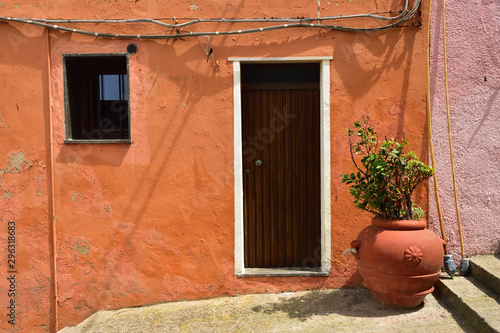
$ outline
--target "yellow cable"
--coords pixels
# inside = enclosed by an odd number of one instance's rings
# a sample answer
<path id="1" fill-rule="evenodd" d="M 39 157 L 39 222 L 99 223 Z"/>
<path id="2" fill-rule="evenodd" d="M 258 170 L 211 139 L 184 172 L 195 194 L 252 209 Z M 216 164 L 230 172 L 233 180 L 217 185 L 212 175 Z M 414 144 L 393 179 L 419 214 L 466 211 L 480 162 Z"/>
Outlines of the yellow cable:
<path id="1" fill-rule="evenodd" d="M 431 16 L 431 12 L 432 0 L 429 1 L 428 18 L 428 23 L 427 30 L 428 28 L 427 43 L 428 41 L 427 50 L 427 102 L 428 132 L 430 151 L 430 156 L 432 165 L 435 171 L 433 176 L 433 180 L 434 186 L 437 209 L 442 237 L 443 240 L 446 241 L 446 239 L 443 221 L 438 191 L 436 166 L 435 162 L 433 145 L 432 138 L 431 108 L 430 83 L 430 36 Z M 445 249 L 445 254 L 449 254 L 446 248 Z"/>
<path id="2" fill-rule="evenodd" d="M 458 226 L 461 249 L 461 253 L 462 259 L 465 259 L 462 233 L 458 202 L 454 164 L 452 142 L 451 132 L 450 117 L 449 97 L 448 90 L 447 64 L 446 41 L 445 8 L 445 0 L 443 0 L 442 16 L 443 26 L 443 45 L 444 67 L 445 86 L 446 108 L 447 114 L 448 134 L 449 140 L 450 156 L 452 175 L 454 194 Z"/>

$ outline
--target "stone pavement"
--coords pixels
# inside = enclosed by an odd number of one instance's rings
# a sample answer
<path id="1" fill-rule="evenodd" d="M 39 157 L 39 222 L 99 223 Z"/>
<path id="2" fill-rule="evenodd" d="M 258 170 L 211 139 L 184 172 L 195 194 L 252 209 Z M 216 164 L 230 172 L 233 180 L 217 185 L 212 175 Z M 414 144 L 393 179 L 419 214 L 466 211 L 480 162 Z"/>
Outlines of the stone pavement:
<path id="1" fill-rule="evenodd" d="M 475 332 L 468 323 L 448 304 L 442 301 L 438 293 L 428 295 L 423 305 L 416 309 L 406 310 L 387 308 L 377 303 L 366 288 L 360 289 L 336 289 L 275 294 L 247 295 L 232 297 L 224 297 L 205 300 L 172 302 L 145 307 L 120 309 L 116 311 L 100 311 L 75 327 L 67 327 L 60 331 L 64 333 L 102 332 L 260 332 L 381 332 L 387 333 L 398 332 L 440 332 Z"/>

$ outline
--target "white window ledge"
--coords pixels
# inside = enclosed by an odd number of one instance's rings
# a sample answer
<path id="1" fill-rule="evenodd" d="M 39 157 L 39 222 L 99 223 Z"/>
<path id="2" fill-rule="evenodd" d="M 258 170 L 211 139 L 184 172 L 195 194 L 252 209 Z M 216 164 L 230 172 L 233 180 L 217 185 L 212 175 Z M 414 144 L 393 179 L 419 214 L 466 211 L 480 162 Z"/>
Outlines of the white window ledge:
<path id="1" fill-rule="evenodd" d="M 321 271 L 321 268 L 303 268 L 299 267 L 295 268 L 244 268 L 243 272 L 236 275 L 239 277 L 281 277 L 304 276 L 329 276 L 329 272 L 325 272 Z"/>

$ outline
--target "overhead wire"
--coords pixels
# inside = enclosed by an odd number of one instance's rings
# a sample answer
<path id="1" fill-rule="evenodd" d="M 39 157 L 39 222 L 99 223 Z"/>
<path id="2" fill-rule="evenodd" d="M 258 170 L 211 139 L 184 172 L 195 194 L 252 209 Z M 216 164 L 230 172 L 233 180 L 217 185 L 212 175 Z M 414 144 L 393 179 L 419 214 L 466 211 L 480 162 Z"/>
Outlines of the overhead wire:
<path id="1" fill-rule="evenodd" d="M 223 18 L 191 19 L 187 22 L 179 24 L 170 24 L 163 22 L 159 19 L 142 18 L 130 19 L 31 19 L 35 21 L 51 24 L 54 23 L 135 23 L 150 23 L 169 28 L 180 28 L 200 23 L 218 23 L 222 22 L 233 23 L 239 23 L 286 22 L 307 22 L 329 20 L 333 20 L 357 18 L 370 18 L 382 20 L 397 20 L 403 17 L 408 11 L 408 0 L 405 0 L 404 8 L 399 15 L 393 17 L 391 16 L 384 16 L 371 13 L 367 14 L 362 14 L 342 15 L 319 17 L 275 18 L 274 17 L 268 18 Z M 176 21 L 175 17 L 162 19 Z"/>
<path id="2" fill-rule="evenodd" d="M 230 19 L 224 18 L 198 19 L 178 24 L 170 24 L 154 19 L 143 18 L 137 19 L 109 20 L 111 19 L 95 20 L 73 19 L 39 19 L 10 17 L 0 16 L 0 21 L 4 21 L 24 23 L 62 31 L 103 38 L 130 39 L 174 39 L 190 37 L 243 34 L 293 28 L 309 28 L 348 31 L 376 31 L 395 27 L 407 21 L 412 18 L 418 9 L 422 0 L 415 0 L 413 7 L 408 11 L 409 0 L 405 0 L 404 6 L 399 15 L 392 17 L 373 14 L 359 14 L 318 17 L 294 18 Z M 158 25 L 175 30 L 175 33 L 165 34 L 156 34 L 152 33 L 140 34 L 115 34 L 106 32 L 102 32 L 83 30 L 59 25 L 54 23 L 77 24 L 112 24 L 135 23 L 149 23 Z M 222 23 L 220 22 L 233 23 L 286 23 L 284 24 L 254 28 L 224 31 L 206 31 L 202 32 L 184 31 L 180 29 L 200 23 Z M 397 20 L 394 22 L 380 26 L 359 28 L 340 25 L 332 25 L 321 23 L 321 22 L 332 20 L 353 19 L 351 18 L 371 18 L 379 20 Z"/>

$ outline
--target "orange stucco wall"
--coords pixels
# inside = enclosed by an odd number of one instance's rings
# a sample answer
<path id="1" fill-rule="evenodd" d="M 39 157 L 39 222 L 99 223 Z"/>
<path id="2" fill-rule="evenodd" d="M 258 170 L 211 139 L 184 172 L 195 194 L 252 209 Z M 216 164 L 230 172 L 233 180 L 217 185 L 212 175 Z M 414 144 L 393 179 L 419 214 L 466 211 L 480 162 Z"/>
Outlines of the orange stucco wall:
<path id="1" fill-rule="evenodd" d="M 1 173 L 1 242 L 6 241 L 6 221 L 17 221 L 18 327 L 41 331 L 57 326 L 75 325 L 96 311 L 185 299 L 205 298 L 214 296 L 338 287 L 361 284 L 353 260 L 340 254 L 369 220 L 369 215 L 355 210 L 346 186 L 340 183 L 340 174 L 353 170 L 344 129 L 363 115 L 370 115 L 379 131 L 388 137 L 406 135 L 415 151 L 425 160 L 427 155 L 425 108 L 426 84 L 426 31 L 417 25 L 369 33 L 358 33 L 309 29 L 291 29 L 233 36 L 217 36 L 210 39 L 219 68 L 214 68 L 196 39 L 160 41 L 101 39 L 16 23 L 0 22 L 1 39 L 0 68 L 2 97 L 0 101 Z M 234 267 L 234 225 L 233 69 L 228 57 L 287 57 L 331 56 L 331 171 L 332 269 L 329 277 L 236 277 Z M 132 144 L 65 144 L 64 94 L 62 56 L 66 53 L 122 53 L 132 41 L 138 46 L 138 53 L 129 56 Z M 74 2 L 60 1 L 45 5 L 18 5 L 8 0 L 0 9 L 1 16 L 56 18 L 218 17 L 292 17 L 387 11 L 398 7 L 387 0 L 367 4 L 345 1 L 322 1 L 305 3 L 300 1 L 212 2 L 199 0 L 150 5 L 148 1 Z M 215 30 L 232 28 L 229 24 L 206 24 L 196 29 Z M 422 186 L 416 193 L 417 200 L 426 208 L 427 188 Z M 118 32 L 135 32 L 140 26 L 116 26 Z M 6 270 L 6 255 L 1 253 L 2 275 Z M 52 264 L 51 253 L 56 253 L 55 272 Z M 57 308 L 52 300 L 54 291 L 57 295 Z M 7 283 L 1 278 L 2 294 Z M 357 25 L 367 25 L 365 21 L 357 19 Z M 103 29 L 102 24 L 86 28 Z M 15 329 L 2 322 L 2 328 Z M 0 304 L 5 309 L 8 299 Z"/>
<path id="2" fill-rule="evenodd" d="M 49 221 L 50 200 L 48 182 L 51 164 L 48 155 L 49 139 L 48 75 L 46 39 L 41 31 L 29 36 L 19 31 L 19 27 L 1 23 L 0 43 L 4 46 L 0 52 L 0 176 L 0 263 L 0 299 L 1 313 L 0 330 L 7 331 L 25 330 L 44 331 L 49 328 L 49 316 L 54 306 L 50 275 L 50 243 L 51 231 Z M 11 299 L 15 300 L 15 318 L 6 315 L 11 315 Z M 15 237 L 15 247 L 8 248 L 9 237 Z M 7 321 L 15 319 L 15 325 L 11 325 Z M 15 221 L 15 226 L 7 224 Z M 8 255 L 13 253 L 14 257 L 9 258 Z"/>

